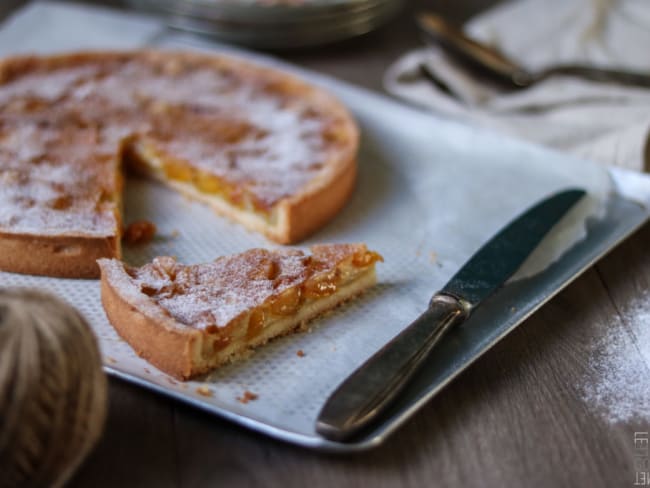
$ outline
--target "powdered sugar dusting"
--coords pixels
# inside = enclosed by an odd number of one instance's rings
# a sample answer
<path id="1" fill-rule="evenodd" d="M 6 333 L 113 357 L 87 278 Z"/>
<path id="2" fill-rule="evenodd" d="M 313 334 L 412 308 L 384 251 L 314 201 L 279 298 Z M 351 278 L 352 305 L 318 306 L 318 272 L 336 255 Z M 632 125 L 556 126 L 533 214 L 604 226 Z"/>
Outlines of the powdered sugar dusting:
<path id="1" fill-rule="evenodd" d="M 583 386 L 583 393 L 586 401 L 600 413 L 605 413 L 608 420 L 612 422 L 623 422 L 633 420 L 650 420 L 650 291 L 638 298 L 623 311 L 623 321 L 613 326 L 599 342 L 593 352 L 590 362 L 591 369 L 596 372 L 597 381 Z"/>
<path id="2" fill-rule="evenodd" d="M 144 63 L 140 60 L 128 61 L 114 69 L 110 75 L 77 83 L 70 95 L 72 99 L 87 102 L 99 98 L 103 107 L 137 108 L 141 119 L 143 113 L 152 113 L 158 123 L 146 130 L 133 127 L 132 132 L 146 133 L 148 139 L 170 156 L 181 159 L 200 169 L 245 186 L 260 201 L 270 205 L 294 193 L 315 177 L 326 161 L 335 158 L 341 146 L 326 140 L 328 127 L 336 125 L 337 119 L 323 107 L 298 93 L 294 96 L 266 87 L 264 77 L 246 68 L 241 74 L 226 64 L 219 69 L 193 64 L 187 65 L 183 58 L 171 56 Z M 231 137 L 223 137 L 229 128 Z M 241 127 L 241 134 L 231 129 Z M 272 79 L 278 75 L 268 74 Z"/>
<path id="3" fill-rule="evenodd" d="M 220 258 L 211 263 L 189 266 L 181 264 L 171 257 L 156 257 L 152 263 L 139 268 L 128 270 L 136 289 L 148 296 L 177 321 L 195 328 L 224 327 L 241 314 L 261 305 L 271 297 L 279 295 L 317 273 L 330 273 L 343 260 L 350 257 L 363 247 L 350 245 L 329 245 L 320 247 L 320 253 L 316 249 L 312 257 L 298 250 L 286 250 L 270 251 L 263 249 L 253 249 L 240 254 Z M 128 288 L 122 282 L 121 289 Z"/>
<path id="4" fill-rule="evenodd" d="M 0 105 L 4 105 L 13 100 L 27 97 L 32 98 L 42 99 L 49 102 L 54 102 L 66 95 L 69 91 L 71 87 L 83 80 L 94 77 L 98 72 L 99 66 L 85 66 L 75 67 L 43 73 L 39 72 L 29 73 L 3 85 L 0 91 Z"/>
<path id="5" fill-rule="evenodd" d="M 116 230 L 114 204 L 104 199 L 104 195 L 114 192 L 115 179 L 111 176 L 116 166 L 115 157 L 103 152 L 101 144 L 96 144 L 97 134 L 93 129 L 70 128 L 65 126 L 41 126 L 38 121 L 22 120 L 0 121 L 0 197 L 0 229 L 16 233 L 34 233 L 40 235 L 83 235 L 102 236 L 113 235 Z"/>
<path id="6" fill-rule="evenodd" d="M 83 233 L 112 236 L 116 231 L 116 204 L 105 196 L 114 194 L 116 163 L 125 140 L 144 138 L 159 151 L 174 159 L 243 187 L 260 203 L 269 206 L 296 193 L 325 170 L 325 164 L 349 147 L 332 137 L 330 129 L 347 117 L 319 98 L 310 96 L 311 89 L 276 73 L 263 71 L 220 58 L 168 53 L 135 53 L 118 55 L 97 55 L 59 60 L 51 65 L 36 63 L 0 85 L 0 226 L 6 231 L 43 234 Z"/>

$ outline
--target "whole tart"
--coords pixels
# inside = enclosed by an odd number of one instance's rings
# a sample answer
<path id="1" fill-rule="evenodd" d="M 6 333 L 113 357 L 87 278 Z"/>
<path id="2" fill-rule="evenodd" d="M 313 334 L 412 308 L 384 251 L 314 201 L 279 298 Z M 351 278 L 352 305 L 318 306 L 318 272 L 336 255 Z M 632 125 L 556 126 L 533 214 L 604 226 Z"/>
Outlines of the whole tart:
<path id="1" fill-rule="evenodd" d="M 185 52 L 140 51 L 104 53 L 78 53 L 47 57 L 16 57 L 0 61 L 0 270 L 65 277 L 98 277 L 97 258 L 120 257 L 122 173 L 126 165 L 212 206 L 214 210 L 279 243 L 294 243 L 320 228 L 343 207 L 355 183 L 358 130 L 347 110 L 331 95 L 288 74 L 229 57 Z"/>
<path id="2" fill-rule="evenodd" d="M 187 265 L 179 263 L 172 257 L 159 257 L 141 267 L 130 267 L 115 259 L 100 259 L 102 301 L 109 320 L 120 335 L 144 358 L 162 370 L 181 379 L 187 379 L 210 370 L 220 365 L 246 356 L 247 352 L 271 339 L 298 330 L 302 324 L 360 293 L 376 282 L 375 263 L 383 258 L 362 244 L 326 244 L 311 247 L 311 255 L 294 249 L 277 250 L 253 249 L 236 255 L 221 257 L 210 263 Z"/>

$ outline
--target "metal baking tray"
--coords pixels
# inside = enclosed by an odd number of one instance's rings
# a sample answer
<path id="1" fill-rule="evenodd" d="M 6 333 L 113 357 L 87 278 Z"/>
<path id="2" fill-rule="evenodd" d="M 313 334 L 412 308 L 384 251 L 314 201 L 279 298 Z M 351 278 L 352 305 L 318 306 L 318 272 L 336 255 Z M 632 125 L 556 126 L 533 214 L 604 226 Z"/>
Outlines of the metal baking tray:
<path id="1" fill-rule="evenodd" d="M 646 175 L 611 169 L 417 110 L 354 86 L 266 58 L 240 52 L 260 62 L 291 70 L 341 97 L 358 120 L 362 131 L 358 187 L 350 203 L 333 222 L 305 243 L 363 241 L 383 253 L 387 261 L 379 267 L 379 285 L 366 295 L 313 324 L 312 331 L 279 339 L 258 350 L 249 360 L 224 367 L 205 377 L 185 383 L 175 381 L 136 356 L 109 326 L 99 302 L 99 287 L 96 281 L 55 279 L 0 273 L 1 286 L 34 286 L 54 291 L 82 310 L 98 335 L 108 373 L 280 440 L 321 451 L 354 452 L 380 445 L 424 404 L 477 359 L 612 248 L 646 222 L 650 214 L 650 180 Z M 326 398 L 346 376 L 423 311 L 429 298 L 484 241 L 510 219 L 539 198 L 566 186 L 586 186 L 601 212 L 581 222 L 587 233 L 540 273 L 507 284 L 463 326 L 451 331 L 381 424 L 346 443 L 328 441 L 315 434 L 314 421 Z M 131 179 L 125 193 L 126 221 L 145 217 L 157 223 L 161 236 L 148 247 L 127 249 L 125 259 L 134 264 L 142 264 L 157 255 L 176 255 L 184 262 L 202 262 L 223 254 L 270 244 L 261 237 L 213 215 L 209 210 L 149 181 Z M 169 33 L 155 37 L 154 47 L 180 49 L 225 49 L 188 36 Z M 249 389 L 260 397 L 245 404 L 236 399 Z M 299 358 L 298 349 L 307 354 Z"/>

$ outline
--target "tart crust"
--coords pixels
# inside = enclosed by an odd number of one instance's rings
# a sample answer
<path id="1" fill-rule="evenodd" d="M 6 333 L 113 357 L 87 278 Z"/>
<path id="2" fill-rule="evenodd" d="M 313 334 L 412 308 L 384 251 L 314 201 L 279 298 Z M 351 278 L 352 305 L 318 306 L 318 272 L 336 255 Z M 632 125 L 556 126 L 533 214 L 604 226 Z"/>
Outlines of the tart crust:
<path id="1" fill-rule="evenodd" d="M 6 270 L 11 272 L 65 278 L 78 278 L 93 279 L 98 277 L 98 269 L 96 261 L 101 258 L 115 256 L 120 254 L 120 243 L 117 236 L 98 237 L 76 236 L 36 236 L 32 234 L 14 234 L 0 232 L 0 270 Z"/>

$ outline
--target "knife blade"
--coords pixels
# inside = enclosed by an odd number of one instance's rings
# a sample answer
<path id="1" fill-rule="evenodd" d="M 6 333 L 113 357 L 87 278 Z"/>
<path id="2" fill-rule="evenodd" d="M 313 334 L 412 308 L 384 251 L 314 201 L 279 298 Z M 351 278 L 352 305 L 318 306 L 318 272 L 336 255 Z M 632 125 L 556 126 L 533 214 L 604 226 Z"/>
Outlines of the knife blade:
<path id="1" fill-rule="evenodd" d="M 479 249 L 439 292 L 433 295 L 425 312 L 348 377 L 328 398 L 316 421 L 316 431 L 325 438 L 337 441 L 344 441 L 368 426 L 379 417 L 395 399 L 447 331 L 465 321 L 480 304 L 491 295 L 513 275 L 559 220 L 586 194 L 582 189 L 569 189 L 545 198 L 512 221 Z"/>

